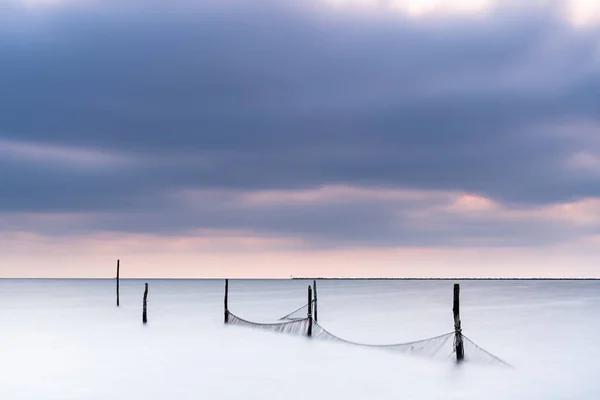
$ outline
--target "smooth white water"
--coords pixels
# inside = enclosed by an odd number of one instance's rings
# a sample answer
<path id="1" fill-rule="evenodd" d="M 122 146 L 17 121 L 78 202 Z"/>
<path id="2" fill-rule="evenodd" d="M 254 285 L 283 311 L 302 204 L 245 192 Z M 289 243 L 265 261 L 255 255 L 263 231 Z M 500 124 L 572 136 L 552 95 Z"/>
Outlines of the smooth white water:
<path id="1" fill-rule="evenodd" d="M 461 315 L 464 333 L 482 347 L 514 365 L 514 370 L 469 364 L 461 365 L 334 343 L 313 340 L 223 324 L 223 280 L 121 280 L 121 306 L 116 308 L 114 280 L 0 280 L 0 399 L 275 399 L 389 399 L 596 399 L 600 399 L 600 281 L 467 281 L 461 283 Z M 319 322 L 330 331 L 350 340 L 371 343 L 394 343 L 421 339 L 452 331 L 452 281 L 318 281 Z M 231 280 L 229 309 L 238 315 L 256 321 L 273 321 L 305 303 L 307 281 L 253 281 Z M 141 310 L 144 281 L 149 283 L 149 324 L 141 325 Z"/>

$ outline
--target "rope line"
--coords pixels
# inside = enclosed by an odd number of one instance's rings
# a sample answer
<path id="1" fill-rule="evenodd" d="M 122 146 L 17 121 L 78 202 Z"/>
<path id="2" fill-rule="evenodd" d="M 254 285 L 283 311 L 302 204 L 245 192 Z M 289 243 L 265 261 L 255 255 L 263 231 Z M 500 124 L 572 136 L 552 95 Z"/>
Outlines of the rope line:
<path id="1" fill-rule="evenodd" d="M 463 334 L 462 333 L 463 342 L 473 346 L 476 351 L 480 354 L 487 356 L 489 359 L 486 363 L 498 363 L 510 368 L 515 368 L 514 366 L 498 357 L 494 355 L 488 351 L 479 346 L 470 339 Z M 469 354 L 471 358 L 473 355 L 473 351 L 469 351 L 468 347 L 465 349 Z M 486 362 L 483 360 L 478 360 L 481 362 Z"/>
<path id="2" fill-rule="evenodd" d="M 442 338 L 446 338 L 455 334 L 451 332 L 440 335 L 426 339 L 418 340 L 409 342 L 390 344 L 369 344 L 356 342 L 344 339 L 328 331 L 319 324 L 313 321 L 313 326 L 316 326 L 325 334 L 336 340 L 344 342 L 348 344 L 370 347 L 390 347 L 409 346 L 429 341 L 434 341 Z M 313 334 L 314 337 L 314 331 Z"/>
<path id="3" fill-rule="evenodd" d="M 303 310 L 304 309 L 308 309 L 308 304 L 306 304 L 302 306 L 286 315 L 278 319 L 281 320 L 294 320 L 305 319 L 306 317 L 307 316 L 298 317 L 294 317 L 290 318 L 292 315 L 297 313 Z M 317 299 L 313 299 L 311 303 L 315 303 Z M 305 315 L 308 313 L 304 313 Z"/>

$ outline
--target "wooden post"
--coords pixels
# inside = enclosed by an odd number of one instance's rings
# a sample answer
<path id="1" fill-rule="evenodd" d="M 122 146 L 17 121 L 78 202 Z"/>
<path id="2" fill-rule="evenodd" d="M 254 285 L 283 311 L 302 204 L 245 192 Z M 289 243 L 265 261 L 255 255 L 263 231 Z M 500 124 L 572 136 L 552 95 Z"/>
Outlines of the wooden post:
<path id="1" fill-rule="evenodd" d="M 311 337 L 312 335 L 312 320 L 313 322 L 312 315 L 312 289 L 310 285 L 308 287 L 308 325 L 307 336 Z"/>
<path id="2" fill-rule="evenodd" d="M 143 299 L 143 323 L 146 324 L 147 322 L 147 303 L 148 287 L 148 283 L 145 283 L 145 289 Z"/>
<path id="3" fill-rule="evenodd" d="M 454 344 L 457 362 L 463 361 L 464 357 L 464 351 L 462 334 L 461 330 L 460 311 L 460 284 L 454 284 L 453 309 L 454 321 L 455 335 L 455 339 Z"/>
<path id="4" fill-rule="evenodd" d="M 117 260 L 117 265 L 116 284 L 116 290 L 117 304 L 117 308 L 120 304 L 119 299 L 119 282 L 120 264 L 120 260 Z"/>
<path id="5" fill-rule="evenodd" d="M 317 291 L 316 280 L 313 280 L 313 284 L 314 300 L 314 320 L 317 321 L 318 321 L 318 306 Z"/>
<path id="6" fill-rule="evenodd" d="M 225 279 L 225 286 L 224 305 L 224 323 L 227 324 L 229 319 L 228 302 L 228 279 Z"/>

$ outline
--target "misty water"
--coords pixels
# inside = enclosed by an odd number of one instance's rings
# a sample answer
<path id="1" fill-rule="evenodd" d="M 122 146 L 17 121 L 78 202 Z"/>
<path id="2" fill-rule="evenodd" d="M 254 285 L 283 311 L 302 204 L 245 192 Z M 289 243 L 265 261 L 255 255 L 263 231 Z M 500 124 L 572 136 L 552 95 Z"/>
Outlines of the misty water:
<path id="1" fill-rule="evenodd" d="M 21 399 L 310 399 L 600 399 L 600 281 L 461 281 L 461 316 L 464 333 L 482 347 L 513 365 L 514 369 L 465 363 L 457 367 L 451 360 L 444 361 L 298 337 L 223 324 L 223 280 L 121 280 L 121 306 L 116 308 L 114 280 L 0 280 L 0 398 L 4 400 Z M 452 331 L 452 281 L 318 281 L 319 322 L 325 328 L 346 339 L 369 343 L 391 343 L 417 340 Z M 229 308 L 239 316 L 256 321 L 271 322 L 305 303 L 307 280 L 231 280 Z M 141 312 L 144 281 L 149 283 L 148 325 L 142 325 Z"/>

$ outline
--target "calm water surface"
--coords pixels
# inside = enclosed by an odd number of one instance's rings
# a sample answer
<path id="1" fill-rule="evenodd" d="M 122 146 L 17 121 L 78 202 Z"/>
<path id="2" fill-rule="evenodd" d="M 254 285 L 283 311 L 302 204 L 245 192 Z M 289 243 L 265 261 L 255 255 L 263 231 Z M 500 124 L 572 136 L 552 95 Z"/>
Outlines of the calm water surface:
<path id="1" fill-rule="evenodd" d="M 121 306 L 116 308 L 114 280 L 0 280 L 0 399 L 281 399 L 364 399 L 571 399 L 600 400 L 600 281 L 461 281 L 461 313 L 464 333 L 481 346 L 516 366 L 515 370 L 465 364 L 458 368 L 452 363 L 282 335 L 223 324 L 223 280 L 121 280 Z M 433 336 L 452 331 L 452 281 L 318 281 L 319 321 L 325 328 L 345 338 L 368 343 L 404 342 Z M 245 318 L 268 323 L 305 303 L 307 281 L 252 281 L 230 280 L 230 310 Z M 140 323 L 144 281 L 150 283 L 148 325 Z"/>

